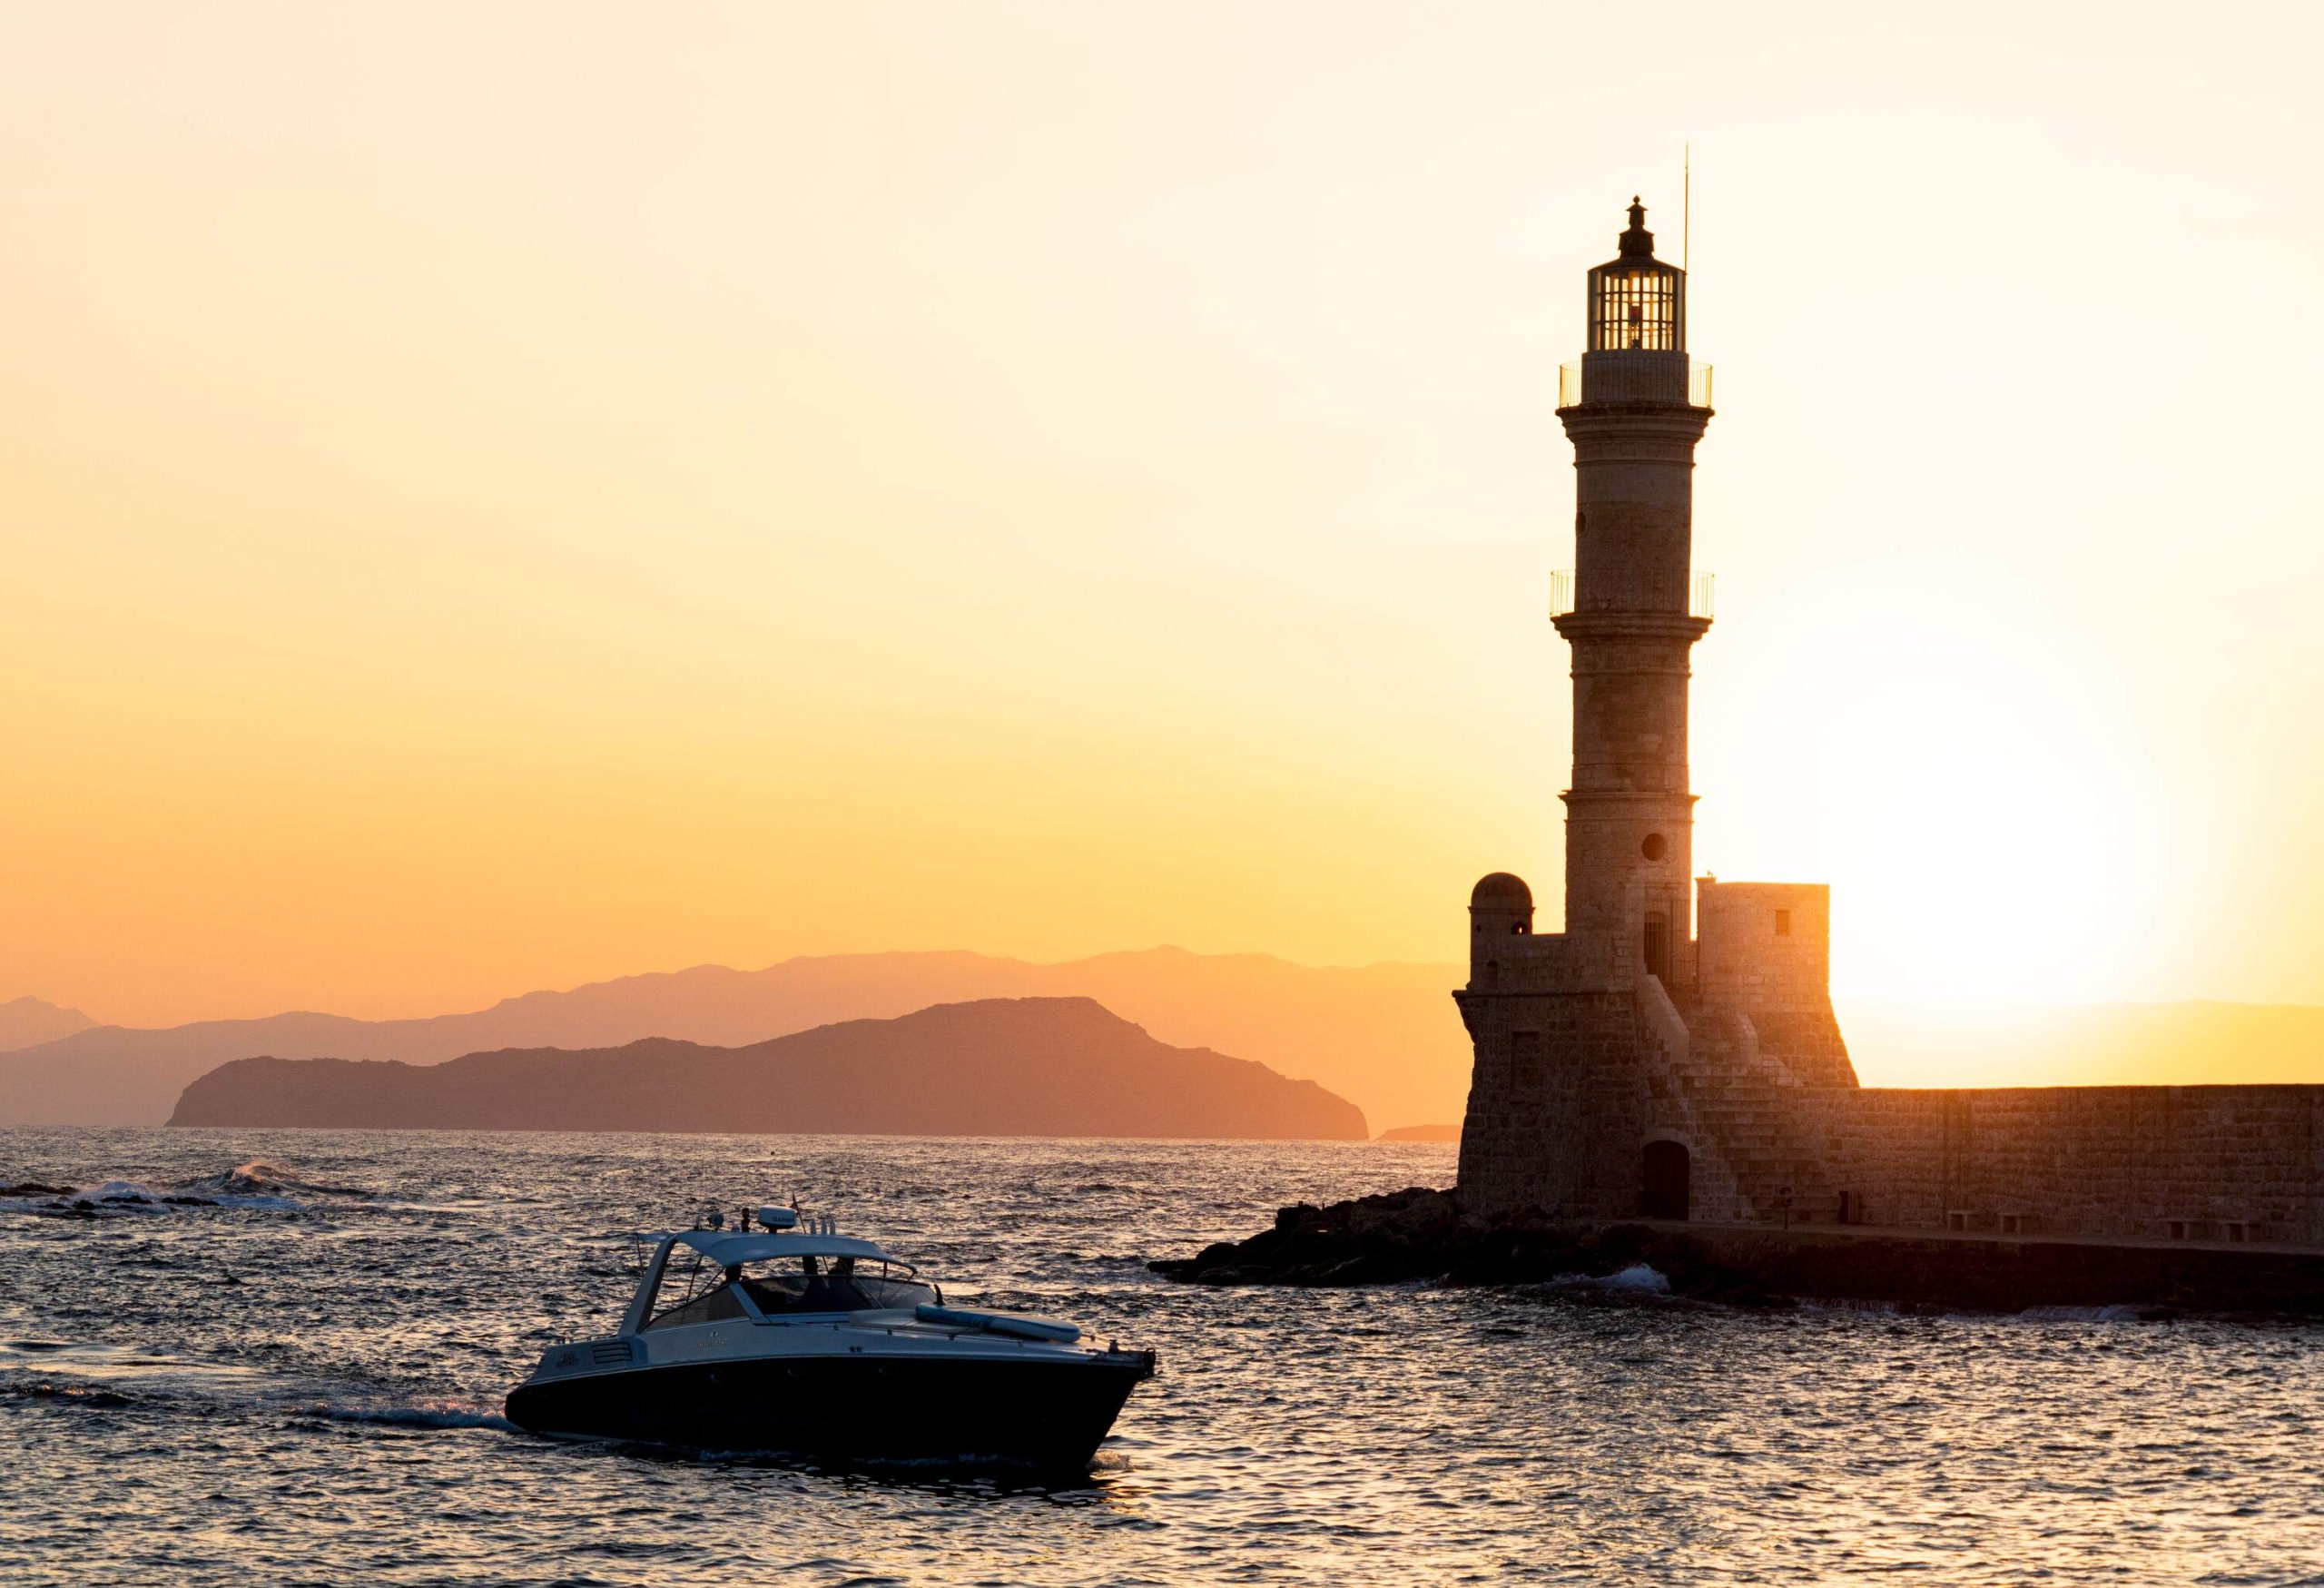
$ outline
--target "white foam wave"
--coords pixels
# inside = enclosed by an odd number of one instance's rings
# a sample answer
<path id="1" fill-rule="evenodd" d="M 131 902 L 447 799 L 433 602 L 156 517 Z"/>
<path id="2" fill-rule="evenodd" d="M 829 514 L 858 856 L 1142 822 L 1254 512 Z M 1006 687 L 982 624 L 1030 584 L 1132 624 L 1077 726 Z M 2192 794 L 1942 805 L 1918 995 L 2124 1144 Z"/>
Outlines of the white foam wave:
<path id="1" fill-rule="evenodd" d="M 1668 1295 L 1671 1287 L 1667 1277 L 1648 1264 L 1635 1263 L 1615 1273 L 1601 1277 L 1577 1274 L 1560 1275 L 1551 1282 L 1561 1287 L 1588 1289 L 1640 1295 Z"/>
<path id="2" fill-rule="evenodd" d="M 448 1429 L 486 1428 L 506 1432 L 517 1432 L 516 1425 L 497 1411 L 486 1409 L 474 1404 L 448 1399 L 409 1402 L 363 1401 L 330 1401 L 316 1403 L 306 1409 L 310 1415 L 333 1421 L 389 1425 Z"/>
<path id="3" fill-rule="evenodd" d="M 358 1188 L 321 1184 L 304 1180 L 292 1169 L 263 1159 L 253 1159 L 224 1172 L 183 1182 L 182 1190 L 222 1198 L 275 1198 L 288 1199 L 323 1198 L 369 1199 L 372 1194 Z"/>

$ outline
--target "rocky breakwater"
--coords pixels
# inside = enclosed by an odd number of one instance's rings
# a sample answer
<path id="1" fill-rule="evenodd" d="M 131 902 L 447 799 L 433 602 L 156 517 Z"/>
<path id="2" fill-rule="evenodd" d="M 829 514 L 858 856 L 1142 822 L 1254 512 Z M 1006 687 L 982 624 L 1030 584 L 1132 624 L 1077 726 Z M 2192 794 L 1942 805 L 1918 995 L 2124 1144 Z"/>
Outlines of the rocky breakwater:
<path id="1" fill-rule="evenodd" d="M 1775 1299 L 1746 1272 L 1720 1261 L 1686 1236 L 1636 1223 L 1579 1227 L 1486 1218 L 1464 1207 L 1458 1193 L 1416 1187 L 1323 1207 L 1304 1203 L 1280 1209 L 1274 1227 L 1240 1242 L 1213 1244 L 1192 1258 L 1155 1260 L 1147 1267 L 1171 1280 L 1216 1286 L 1265 1285 L 1341 1287 L 1425 1280 L 1453 1285 L 1570 1284 L 1581 1287 L 1651 1268 L 1659 1283 L 1618 1287 L 1738 1304 L 1764 1303 Z"/>
<path id="2" fill-rule="evenodd" d="M 1150 1270 L 1177 1281 L 1210 1285 L 1354 1286 L 1422 1281 L 1450 1285 L 1554 1286 L 1581 1294 L 1649 1296 L 1734 1306 L 1787 1306 L 1799 1299 L 1878 1303 L 1933 1310 L 2014 1313 L 2033 1308 L 2121 1309 L 2130 1316 L 2160 1317 L 2181 1311 L 2324 1317 L 2324 1251 L 2194 1243 L 1960 1236 L 1940 1232 L 1834 1226 L 1795 1228 L 1634 1222 L 1565 1224 L 1530 1218 L 1486 1218 L 1464 1205 L 1458 1192 L 1413 1188 L 1321 1208 L 1305 1203 L 1280 1209 L 1274 1227 L 1242 1241 L 1214 1244 L 1191 1258 L 1152 1261 Z"/>

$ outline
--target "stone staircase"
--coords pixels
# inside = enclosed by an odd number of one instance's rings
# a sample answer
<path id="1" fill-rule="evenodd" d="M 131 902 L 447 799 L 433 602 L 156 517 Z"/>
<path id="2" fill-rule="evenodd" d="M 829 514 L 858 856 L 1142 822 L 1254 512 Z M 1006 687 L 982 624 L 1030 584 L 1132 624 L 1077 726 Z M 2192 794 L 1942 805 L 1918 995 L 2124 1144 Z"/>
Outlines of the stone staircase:
<path id="1" fill-rule="evenodd" d="M 1647 1110 L 1649 1129 L 1687 1144 L 1689 1153 L 1691 1217 L 1724 1222 L 1751 1218 L 1739 1178 L 1726 1150 L 1724 1130 L 1703 1112 L 1704 1090 L 1697 1083 L 1705 1067 L 1697 1055 L 1697 1038 L 1659 978 L 1642 973 L 1636 983 L 1642 1050 L 1646 1060 Z"/>
<path id="2" fill-rule="evenodd" d="M 1803 1136 L 1799 1094 L 1807 1082 L 1780 1059 L 1762 1050 L 1758 1032 L 1749 1014 L 1728 1008 L 1697 1009 L 1681 1013 L 1659 979 L 1641 973 L 1636 984 L 1649 1130 L 1685 1143 L 1689 1150 L 1691 1218 L 1712 1222 L 1774 1222 L 1786 1217 L 1785 1192 L 1788 1188 L 1790 1218 L 1796 1222 L 1828 1222 L 1837 1213 L 1837 1198 L 1820 1155 Z"/>
<path id="3" fill-rule="evenodd" d="M 1714 1011 L 1699 1013 L 1689 1031 L 1697 1036 L 1689 1066 L 1680 1080 L 1705 1132 L 1724 1151 L 1738 1189 L 1733 1209 L 1726 1216 L 1742 1222 L 1780 1218 L 1780 1192 L 1791 1180 L 1797 1154 L 1783 1092 L 1797 1088 L 1798 1082 L 1779 1062 L 1762 1055 L 1750 1018 L 1739 1011 Z M 1704 1218 L 1720 1217 L 1706 1208 Z"/>

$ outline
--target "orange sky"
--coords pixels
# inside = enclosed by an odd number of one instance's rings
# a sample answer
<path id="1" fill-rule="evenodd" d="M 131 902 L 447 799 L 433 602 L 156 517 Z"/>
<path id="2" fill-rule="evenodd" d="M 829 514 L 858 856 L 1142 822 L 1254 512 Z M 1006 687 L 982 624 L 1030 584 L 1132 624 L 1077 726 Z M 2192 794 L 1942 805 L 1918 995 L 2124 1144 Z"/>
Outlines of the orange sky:
<path id="1" fill-rule="evenodd" d="M 1556 897 L 1567 658 L 1543 618 L 1549 571 L 1571 562 L 1569 453 L 1552 418 L 1557 363 L 1579 350 L 1582 270 L 1607 256 L 1633 190 L 1675 254 L 1680 143 L 1694 143 L 1692 341 L 1718 368 L 1718 416 L 1699 457 L 1698 565 L 1718 574 L 1719 624 L 1696 655 L 1697 859 L 1723 876 L 1831 880 L 1843 996 L 1979 1000 L 2213 997 L 2324 1002 L 2320 403 L 2316 8 L 1888 7 L 1246 5 L 588 6 L 50 5 L 0 14 L 0 290 L 10 350 L 0 403 L 0 998 L 25 991 L 138 1023 L 301 1007 L 420 1014 L 625 972 L 828 951 L 951 945 L 1046 959 L 1164 942 L 1329 962 L 1460 956 L 1469 882 L 1508 866 Z"/>

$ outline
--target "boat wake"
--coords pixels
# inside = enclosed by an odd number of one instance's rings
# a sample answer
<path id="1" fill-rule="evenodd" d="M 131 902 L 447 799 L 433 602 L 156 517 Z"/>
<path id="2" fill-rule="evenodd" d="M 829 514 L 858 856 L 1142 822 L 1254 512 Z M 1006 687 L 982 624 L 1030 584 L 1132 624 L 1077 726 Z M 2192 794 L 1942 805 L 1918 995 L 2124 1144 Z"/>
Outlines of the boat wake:
<path id="1" fill-rule="evenodd" d="M 332 1422 L 434 1429 L 487 1429 L 511 1433 L 519 1431 L 503 1414 L 476 1403 L 446 1398 L 401 1402 L 390 1400 L 328 1400 L 312 1403 L 301 1409 L 309 1415 Z"/>
<path id="2" fill-rule="evenodd" d="M 270 1369 L 154 1352 L 122 1345 L 44 1339 L 0 1340 L 0 1398 L 67 1410 L 199 1408 L 202 1416 L 284 1417 L 414 1429 L 517 1431 L 496 1404 L 448 1396 L 418 1395 L 391 1386 L 287 1378 Z"/>

